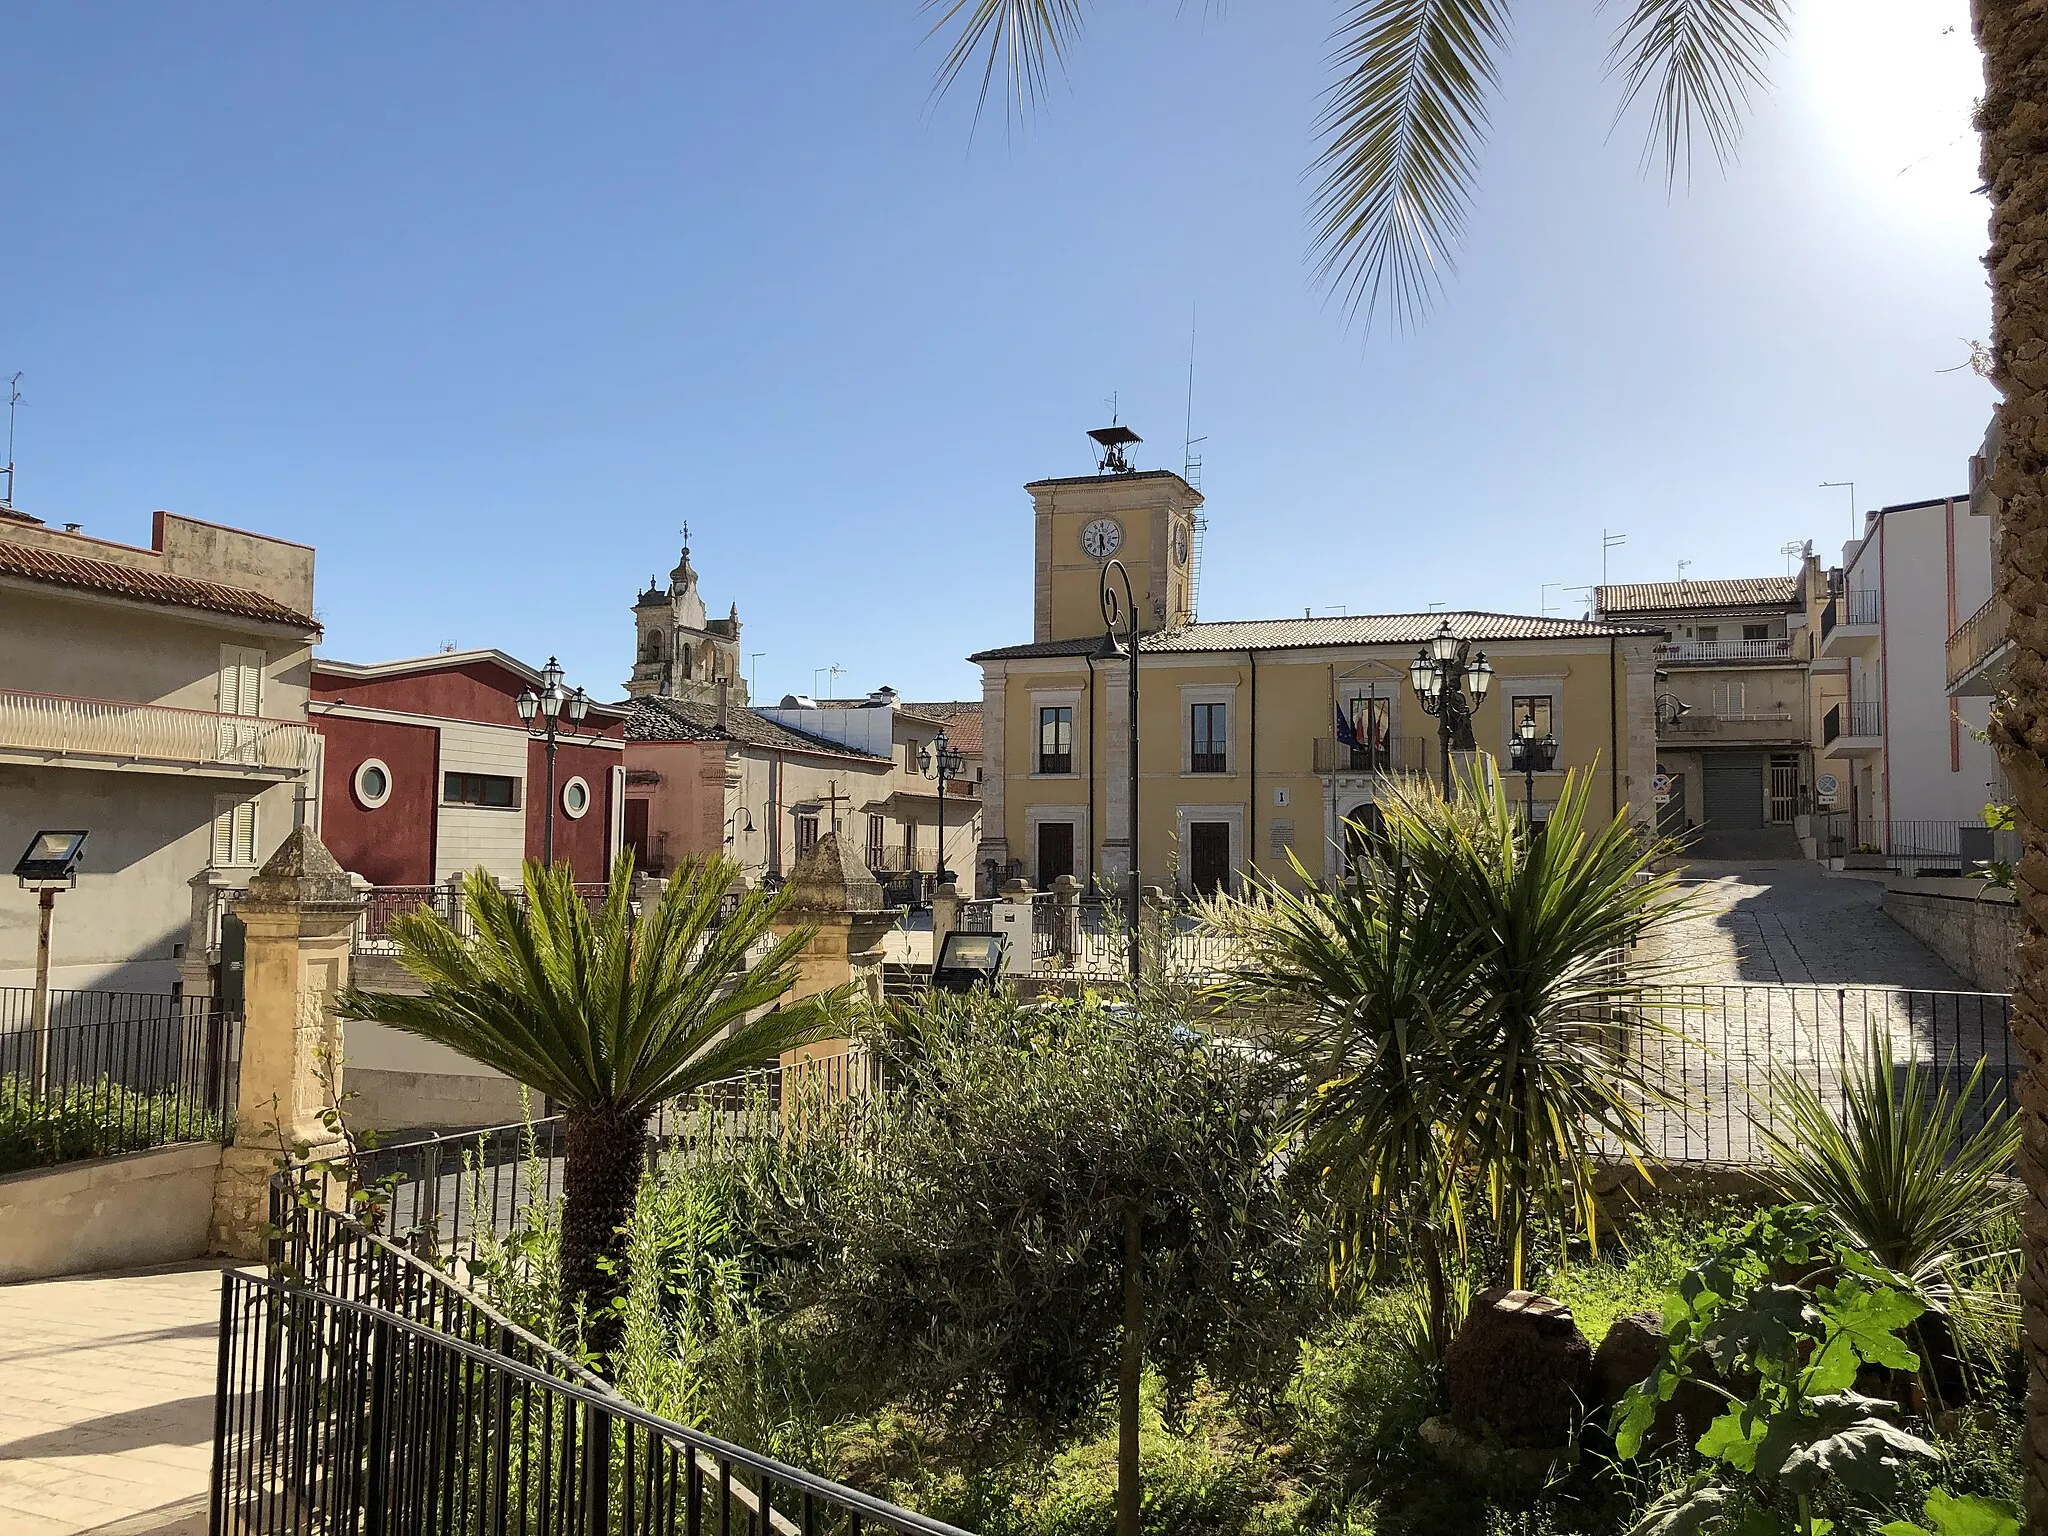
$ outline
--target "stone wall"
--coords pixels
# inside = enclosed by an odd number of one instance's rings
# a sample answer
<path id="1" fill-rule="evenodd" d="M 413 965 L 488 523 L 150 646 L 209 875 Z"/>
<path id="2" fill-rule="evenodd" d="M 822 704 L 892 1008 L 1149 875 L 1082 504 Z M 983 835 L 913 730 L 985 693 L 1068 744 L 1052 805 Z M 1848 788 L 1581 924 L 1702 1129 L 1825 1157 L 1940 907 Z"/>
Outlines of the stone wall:
<path id="1" fill-rule="evenodd" d="M 0 1284 L 187 1260 L 207 1252 L 221 1147 L 213 1143 L 194 1143 L 0 1176 Z"/>
<path id="2" fill-rule="evenodd" d="M 1881 907 L 1891 918 L 1933 952 L 1970 985 L 1984 991 L 2003 993 L 2012 991 L 2015 953 L 2020 939 L 2021 920 L 2010 892 L 1989 887 L 1983 881 L 1956 879 L 1909 879 L 1900 877 L 1887 880 Z"/>

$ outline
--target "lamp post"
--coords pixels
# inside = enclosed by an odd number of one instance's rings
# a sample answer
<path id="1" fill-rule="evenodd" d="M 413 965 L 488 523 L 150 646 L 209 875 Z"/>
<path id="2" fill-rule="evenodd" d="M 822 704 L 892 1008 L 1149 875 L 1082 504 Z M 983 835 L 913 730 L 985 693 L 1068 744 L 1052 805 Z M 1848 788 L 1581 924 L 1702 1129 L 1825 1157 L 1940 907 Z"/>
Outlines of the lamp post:
<path id="1" fill-rule="evenodd" d="M 537 694 L 530 688 L 522 692 L 516 703 L 521 720 L 530 727 L 538 714 L 544 721 L 546 766 L 546 812 L 544 824 L 543 863 L 552 868 L 556 788 L 557 719 L 565 710 L 571 723 L 583 721 L 590 702 L 581 686 L 567 693 L 561 687 L 564 671 L 552 654 L 542 672 L 543 689 Z"/>
<path id="2" fill-rule="evenodd" d="M 1126 906 L 1126 919 L 1130 973 L 1134 985 L 1140 972 L 1139 795 L 1139 634 L 1137 610 L 1128 571 L 1120 560 L 1110 559 L 1101 570 L 1099 601 L 1105 624 L 1104 636 L 1094 653 L 1094 659 L 1105 662 L 1128 659 L 1127 754 L 1129 780 L 1128 844 L 1131 879 Z M 1112 573 L 1121 584 L 1121 594 L 1112 586 Z M 1119 623 L 1124 627 L 1121 638 L 1118 632 Z"/>
<path id="3" fill-rule="evenodd" d="M 1439 720 L 1443 793 L 1447 799 L 1452 796 L 1451 753 L 1455 741 L 1462 735 L 1469 738 L 1472 714 L 1489 690 L 1494 670 L 1482 650 L 1469 656 L 1470 644 L 1455 637 L 1446 618 L 1437 632 L 1409 665 L 1410 682 L 1425 713 Z"/>
<path id="4" fill-rule="evenodd" d="M 1535 773 L 1551 771 L 1555 763 L 1556 747 L 1554 735 L 1547 733 L 1539 740 L 1536 735 L 1536 720 L 1531 710 L 1518 723 L 1510 745 L 1511 766 L 1525 775 L 1525 822 L 1533 830 L 1533 781 Z"/>
<path id="5" fill-rule="evenodd" d="M 964 766 L 964 754 L 953 748 L 943 730 L 929 746 L 920 749 L 917 760 L 920 773 L 927 777 L 936 777 L 938 795 L 937 853 L 934 886 L 944 885 L 950 877 L 945 865 L 945 794 L 947 782 L 962 773 Z"/>

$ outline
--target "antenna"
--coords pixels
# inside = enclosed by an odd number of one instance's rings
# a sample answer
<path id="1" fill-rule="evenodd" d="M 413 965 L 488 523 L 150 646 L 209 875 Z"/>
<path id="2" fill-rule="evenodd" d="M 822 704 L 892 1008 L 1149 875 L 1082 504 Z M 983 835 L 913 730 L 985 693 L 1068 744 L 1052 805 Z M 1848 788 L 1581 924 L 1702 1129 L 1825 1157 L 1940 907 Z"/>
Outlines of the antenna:
<path id="1" fill-rule="evenodd" d="M 0 492 L 0 506 L 12 507 L 14 498 L 15 463 L 14 458 L 16 413 L 22 398 L 18 386 L 23 374 L 17 371 L 9 381 L 8 416 L 8 439 L 6 463 L 3 471 L 6 483 L 4 492 Z"/>
<path id="2" fill-rule="evenodd" d="M 1794 558 L 1802 556 L 1806 548 L 1805 541 L 1793 540 L 1780 545 L 1780 554 L 1786 557 L 1788 578 L 1792 573 L 1792 565 Z"/>
<path id="3" fill-rule="evenodd" d="M 1184 435 L 1184 463 L 1183 478 L 1191 486 L 1199 490 L 1202 461 L 1196 451 L 1197 446 L 1206 441 L 1206 437 L 1198 438 L 1192 434 L 1192 411 L 1195 375 L 1196 342 L 1195 309 L 1191 302 L 1190 317 L 1190 340 Z"/>
<path id="4" fill-rule="evenodd" d="M 1686 580 L 1685 572 L 1694 561 L 1682 559 L 1677 562 L 1679 583 L 1683 585 Z"/>
<path id="5" fill-rule="evenodd" d="M 1847 488 L 1849 495 L 1849 508 L 1851 515 L 1851 539 L 1858 537 L 1855 484 L 1852 480 L 1841 482 L 1819 482 L 1819 488 Z"/>
<path id="6" fill-rule="evenodd" d="M 1613 548 L 1626 544 L 1626 534 L 1610 533 L 1603 528 L 1602 533 L 1602 585 L 1608 584 L 1608 553 Z"/>

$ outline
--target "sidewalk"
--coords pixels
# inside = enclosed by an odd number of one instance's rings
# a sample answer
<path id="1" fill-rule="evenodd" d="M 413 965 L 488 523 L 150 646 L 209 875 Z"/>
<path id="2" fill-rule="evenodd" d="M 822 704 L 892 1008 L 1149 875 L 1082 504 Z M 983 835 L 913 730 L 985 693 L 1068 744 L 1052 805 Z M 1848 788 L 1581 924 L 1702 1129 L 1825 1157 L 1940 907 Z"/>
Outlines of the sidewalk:
<path id="1" fill-rule="evenodd" d="M 205 1529 L 204 1499 L 209 1478 L 222 1263 L 198 1262 L 149 1270 L 0 1286 L 0 1536 L 75 1536 L 113 1526 L 120 1532 Z"/>

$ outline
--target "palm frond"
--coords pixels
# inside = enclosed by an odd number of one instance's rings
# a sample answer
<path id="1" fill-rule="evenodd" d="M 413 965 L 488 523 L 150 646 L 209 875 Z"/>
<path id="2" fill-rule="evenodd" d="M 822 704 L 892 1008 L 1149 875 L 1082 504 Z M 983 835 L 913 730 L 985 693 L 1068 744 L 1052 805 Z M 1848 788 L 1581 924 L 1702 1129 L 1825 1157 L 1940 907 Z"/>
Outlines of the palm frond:
<path id="1" fill-rule="evenodd" d="M 1703 131 L 1718 162 L 1727 163 L 1738 145 L 1752 92 L 1767 83 L 1766 64 L 1788 31 L 1784 0 L 1632 0 L 1627 15 L 1617 29 L 1609 56 L 1610 71 L 1621 75 L 1623 92 L 1614 118 L 1617 124 L 1641 98 L 1651 102 L 1651 120 L 1644 147 L 1645 166 L 1661 152 L 1667 183 L 1677 183 L 1681 169 L 1690 170 L 1694 130 Z"/>
<path id="2" fill-rule="evenodd" d="M 1464 231 L 1500 55 L 1509 37 L 1507 0 L 1353 0 L 1335 32 L 1332 65 L 1338 74 L 1316 127 L 1325 144 L 1314 165 L 1321 177 L 1310 209 L 1319 278 L 1342 297 L 1348 315 L 1364 312 L 1368 327 L 1383 303 L 1404 327 L 1421 316 Z"/>
<path id="3" fill-rule="evenodd" d="M 1063 66 L 1068 49 L 1083 28 L 1084 7 L 1079 0 L 924 0 L 922 10 L 935 15 L 928 36 L 951 36 L 934 85 L 935 94 L 942 94 L 979 63 L 979 78 L 975 114 L 978 121 L 1000 76 L 1007 115 L 1029 111 L 1042 97 L 1052 71 Z"/>

